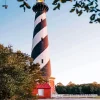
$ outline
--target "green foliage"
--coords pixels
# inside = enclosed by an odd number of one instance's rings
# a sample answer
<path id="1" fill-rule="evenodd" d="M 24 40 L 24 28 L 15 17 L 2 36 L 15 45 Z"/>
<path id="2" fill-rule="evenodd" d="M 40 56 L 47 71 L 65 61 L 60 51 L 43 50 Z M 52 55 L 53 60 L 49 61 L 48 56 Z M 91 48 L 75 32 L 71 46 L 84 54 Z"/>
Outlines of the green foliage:
<path id="1" fill-rule="evenodd" d="M 97 22 L 95 23 L 100 23 L 100 9 L 98 7 L 98 0 L 73 0 L 74 4 L 72 9 L 70 10 L 71 14 L 72 12 L 76 12 L 77 15 L 80 16 L 84 13 L 83 12 L 89 13 L 93 14 L 90 16 L 90 23 Z M 66 3 L 66 1 L 72 1 L 70 0 L 54 0 L 52 4 L 56 7 L 54 7 L 54 10 L 59 9 L 61 8 L 58 6 L 58 4 L 61 5 L 60 3 Z"/>
<path id="2" fill-rule="evenodd" d="M 24 100 L 28 98 L 33 98 L 32 93 L 32 91 L 34 87 L 37 82 L 43 82 L 45 81 L 41 75 L 43 74 L 40 71 L 39 64 L 33 64 L 33 62 L 32 58 L 30 58 L 27 54 L 23 53 L 20 51 L 14 52 L 12 48 L 10 47 L 12 46 L 4 47 L 4 46 L 0 44 L 0 99 L 4 100 L 5 99 L 12 99 L 12 100 L 16 99 L 20 100 Z"/>
<path id="3" fill-rule="evenodd" d="M 100 23 L 100 9 L 98 7 L 98 0 L 53 0 L 52 6 L 53 4 L 54 6 L 53 10 L 58 10 L 56 9 L 60 10 L 61 6 L 63 3 L 68 3 L 66 2 L 70 1 L 74 3 L 72 9 L 71 8 L 70 13 L 76 12 L 77 15 L 80 16 L 85 12 L 87 13 L 91 13 L 90 19 L 90 23 L 95 23 L 93 22 L 98 23 Z M 22 4 L 18 7 L 23 8 L 23 9 L 25 13 L 26 8 L 29 9 L 31 9 L 31 6 L 29 5 L 27 0 L 17 0 L 18 2 L 22 2 Z M 8 5 L 3 5 L 1 6 L 6 8 L 4 9 L 7 9 Z"/>
<path id="4" fill-rule="evenodd" d="M 93 15 L 89 18 L 92 20 L 94 20 L 96 15 L 97 14 L 91 14 Z"/>
<path id="5" fill-rule="evenodd" d="M 67 1 L 72 1 L 70 0 L 59 0 L 62 2 L 60 3 L 65 3 Z"/>
<path id="6" fill-rule="evenodd" d="M 57 84 L 56 86 L 56 90 L 58 94 L 96 94 L 100 95 L 100 84 L 94 83 L 86 84 L 82 84 L 78 85 L 77 83 L 77 85 L 70 82 L 67 86 L 62 85 L 64 86 Z"/>
<path id="7" fill-rule="evenodd" d="M 60 4 L 61 6 L 60 1 L 62 3 L 66 3 L 66 1 L 72 1 L 70 0 L 54 0 L 52 4 L 56 6 L 54 8 L 53 10 L 59 9 L 60 11 Z"/>
<path id="8" fill-rule="evenodd" d="M 98 7 L 98 0 L 73 0 L 74 4 L 71 10 L 70 9 L 70 13 L 76 12 L 77 15 L 80 16 L 85 12 L 87 13 L 91 13 L 90 19 L 90 23 L 96 22 L 94 23 L 100 23 L 100 9 Z M 60 10 L 62 2 L 63 3 L 67 3 L 67 1 L 73 1 L 71 0 L 53 0 L 52 6 L 53 4 L 54 6 L 53 10 L 58 10 L 56 9 Z M 28 3 L 27 4 L 24 0 L 18 0 L 16 1 L 22 2 L 23 1 L 23 4 L 19 6 L 22 7 L 23 7 L 24 11 L 25 11 L 26 8 L 30 9 L 31 8 Z"/>
<path id="9" fill-rule="evenodd" d="M 60 3 L 57 3 L 57 5 L 53 10 L 59 9 L 60 11 Z"/>
<path id="10" fill-rule="evenodd" d="M 24 0 L 17 0 L 18 2 L 22 2 Z"/>
<path id="11" fill-rule="evenodd" d="M 19 7 L 24 9 L 24 13 L 27 7 L 28 10 L 29 9 L 31 9 L 30 5 L 25 1 L 23 0 L 17 0 L 18 2 L 22 2 L 24 3 L 19 6 Z"/>
<path id="12" fill-rule="evenodd" d="M 67 89 L 63 86 L 56 86 L 56 90 L 58 94 L 65 94 L 66 90 Z"/>
<path id="13" fill-rule="evenodd" d="M 56 86 L 65 86 L 60 82 L 56 84 L 58 85 Z"/>

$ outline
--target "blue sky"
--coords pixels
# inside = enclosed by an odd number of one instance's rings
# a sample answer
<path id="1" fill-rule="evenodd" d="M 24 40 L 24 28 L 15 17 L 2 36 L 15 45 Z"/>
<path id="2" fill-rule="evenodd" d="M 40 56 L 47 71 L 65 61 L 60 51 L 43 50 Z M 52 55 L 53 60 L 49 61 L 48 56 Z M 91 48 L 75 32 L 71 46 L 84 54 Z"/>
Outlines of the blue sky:
<path id="1" fill-rule="evenodd" d="M 74 12 L 73 14 L 69 13 L 69 11 L 72 7 L 72 3 L 68 2 L 67 4 L 63 4 L 60 11 L 59 10 L 55 11 L 53 11 L 52 0 L 46 0 L 46 5 L 47 3 L 50 9 L 47 15 L 48 33 L 49 37 L 50 55 L 52 71 L 52 76 L 56 78 L 55 82 L 61 82 L 65 85 L 70 81 L 71 81 L 77 84 L 84 83 L 89 83 L 95 81 L 99 82 L 100 84 L 100 77 L 99 79 L 100 74 L 99 69 L 100 71 L 100 24 L 89 24 L 89 14 L 84 13 L 81 17 L 78 17 Z M 25 14 L 23 11 L 24 10 L 19 8 L 20 3 L 19 3 L 15 0 L 7 0 L 8 8 L 6 11 L 3 7 L 2 9 L 2 4 L 4 4 L 4 0 L 0 0 L 0 43 L 4 44 L 6 46 L 10 44 L 13 46 L 14 50 L 20 50 L 26 53 L 31 54 L 32 40 L 33 31 L 34 27 L 34 17 L 35 15 L 32 10 L 26 10 Z M 31 5 L 35 4 L 35 0 L 28 0 Z"/>

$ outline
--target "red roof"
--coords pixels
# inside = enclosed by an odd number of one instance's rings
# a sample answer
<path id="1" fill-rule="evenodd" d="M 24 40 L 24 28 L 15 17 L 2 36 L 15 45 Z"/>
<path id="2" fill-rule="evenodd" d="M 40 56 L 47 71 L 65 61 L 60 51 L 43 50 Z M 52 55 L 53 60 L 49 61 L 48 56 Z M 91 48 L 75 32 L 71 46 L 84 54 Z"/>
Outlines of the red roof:
<path id="1" fill-rule="evenodd" d="M 50 89 L 51 88 L 49 84 L 47 83 L 40 83 L 42 84 L 37 84 L 36 87 L 38 89 Z"/>

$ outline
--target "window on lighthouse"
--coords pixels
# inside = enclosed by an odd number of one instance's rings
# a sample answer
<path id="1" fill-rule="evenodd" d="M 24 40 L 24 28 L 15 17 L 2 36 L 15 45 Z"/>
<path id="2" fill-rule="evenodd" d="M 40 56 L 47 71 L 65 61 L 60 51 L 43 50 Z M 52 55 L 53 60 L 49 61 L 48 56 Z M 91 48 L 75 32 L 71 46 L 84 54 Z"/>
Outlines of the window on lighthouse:
<path id="1" fill-rule="evenodd" d="M 43 38 L 41 38 L 42 43 L 43 45 Z M 41 59 L 41 63 L 43 63 L 43 59 Z M 43 47 L 42 48 L 43 50 Z"/>
<path id="2" fill-rule="evenodd" d="M 43 59 L 41 61 L 43 64 Z"/>
<path id="3" fill-rule="evenodd" d="M 42 44 L 43 42 L 43 38 L 41 38 Z"/>

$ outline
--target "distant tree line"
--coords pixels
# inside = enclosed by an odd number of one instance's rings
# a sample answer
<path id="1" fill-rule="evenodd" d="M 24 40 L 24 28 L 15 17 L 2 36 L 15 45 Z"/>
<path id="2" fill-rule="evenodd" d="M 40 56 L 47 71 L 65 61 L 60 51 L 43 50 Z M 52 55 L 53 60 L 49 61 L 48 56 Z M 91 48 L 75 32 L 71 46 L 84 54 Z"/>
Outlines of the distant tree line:
<path id="1" fill-rule="evenodd" d="M 61 83 L 58 83 L 56 86 L 56 92 L 59 94 L 96 94 L 100 95 L 100 84 L 99 84 L 95 82 L 86 84 L 75 84 L 71 82 L 69 84 L 65 86 Z"/>

